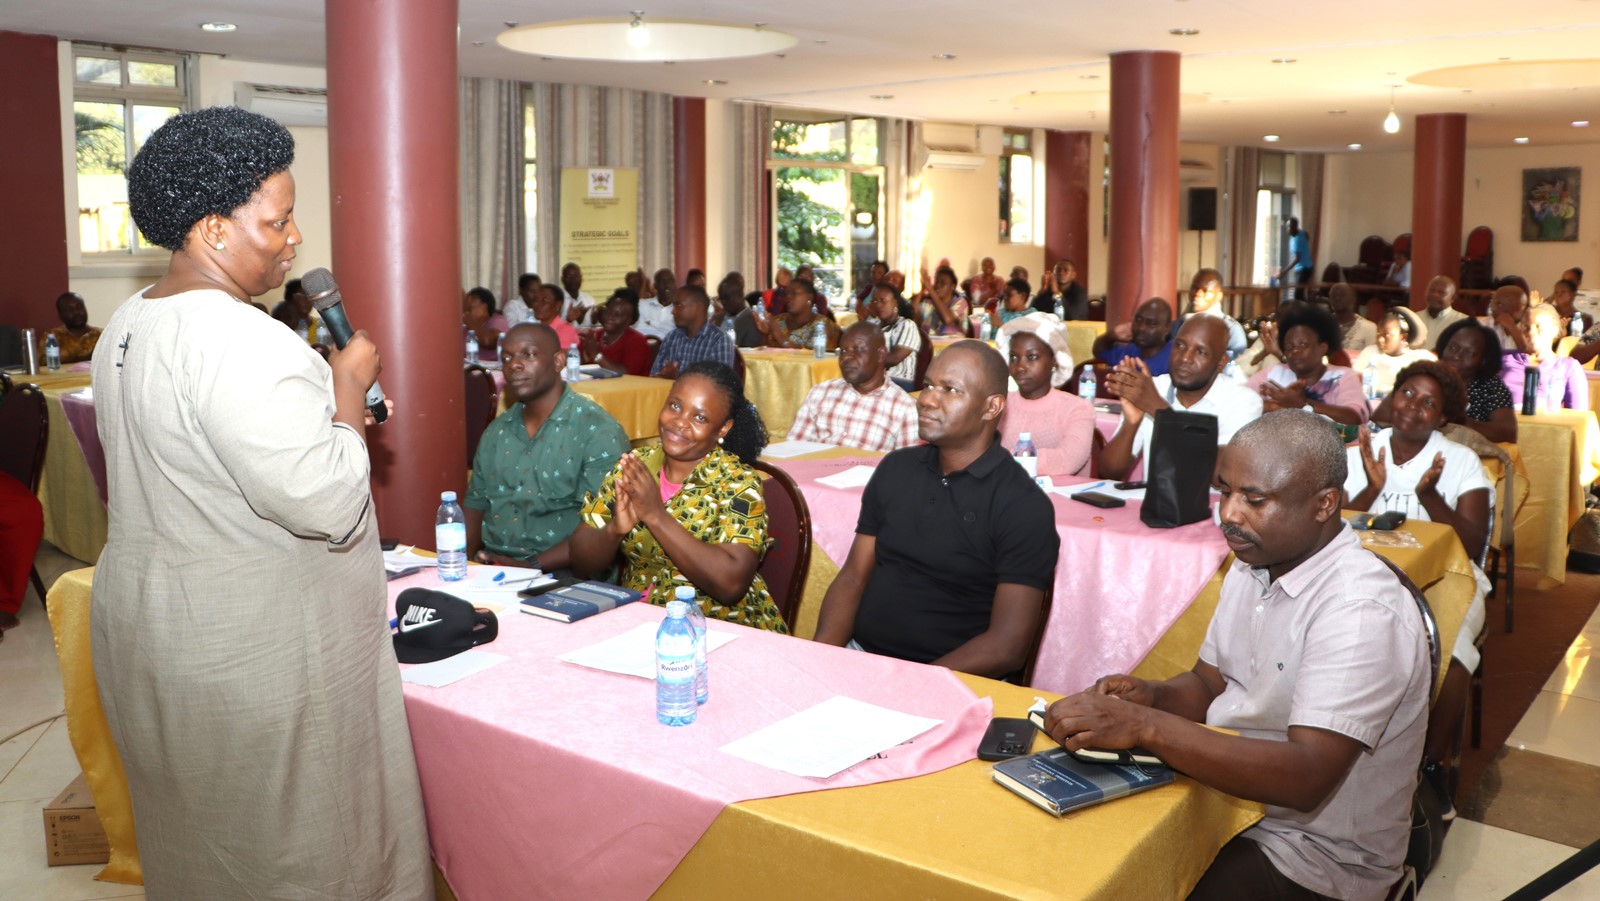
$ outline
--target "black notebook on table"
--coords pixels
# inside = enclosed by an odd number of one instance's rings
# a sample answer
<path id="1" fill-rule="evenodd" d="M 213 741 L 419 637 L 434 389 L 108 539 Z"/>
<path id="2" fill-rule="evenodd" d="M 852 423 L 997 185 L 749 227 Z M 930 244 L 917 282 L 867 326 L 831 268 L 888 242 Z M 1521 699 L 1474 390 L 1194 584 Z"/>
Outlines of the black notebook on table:
<path id="1" fill-rule="evenodd" d="M 1082 763 L 1063 748 L 1055 748 L 1028 756 L 997 763 L 993 768 L 993 779 L 1006 788 L 1039 807 L 1057 816 L 1102 802 L 1170 783 L 1175 778 L 1170 768 L 1145 769 L 1135 766 Z"/>

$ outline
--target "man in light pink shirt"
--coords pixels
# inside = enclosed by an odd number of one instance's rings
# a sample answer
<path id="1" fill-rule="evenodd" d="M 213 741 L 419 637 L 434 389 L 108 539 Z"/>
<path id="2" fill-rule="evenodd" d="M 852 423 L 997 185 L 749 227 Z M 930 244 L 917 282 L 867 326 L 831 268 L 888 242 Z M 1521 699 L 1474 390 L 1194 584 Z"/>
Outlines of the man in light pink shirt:
<path id="1" fill-rule="evenodd" d="M 547 283 L 541 285 L 532 311 L 536 320 L 550 327 L 557 335 L 562 352 L 578 344 L 579 337 L 575 326 L 562 316 L 561 312 L 564 299 L 561 286 Z"/>
<path id="2" fill-rule="evenodd" d="M 915 403 L 906 392 L 887 378 L 885 363 L 887 352 L 883 333 L 872 322 L 857 322 L 845 330 L 839 344 L 841 378 L 820 383 L 811 389 L 790 430 L 788 438 L 884 452 L 918 443 L 918 416 Z"/>
<path id="3" fill-rule="evenodd" d="M 1189 900 L 1259 898 L 1381 900 L 1400 876 L 1409 841 L 1410 812 L 1426 731 L 1432 676 L 1424 624 L 1409 593 L 1383 562 L 1365 549 L 1339 515 L 1347 462 L 1343 446 L 1324 420 L 1299 409 L 1268 413 L 1239 431 L 1224 453 L 1218 476 L 1222 530 L 1237 559 L 1227 574 L 1199 659 L 1191 671 L 1158 683 L 1118 674 L 1100 679 L 1090 690 L 1054 703 L 1045 718 L 1049 734 L 1070 749 L 1143 747 L 1202 784 L 1267 806 L 1265 818 L 1223 847 Z M 1209 730 L 1200 723 L 1236 730 L 1237 736 Z"/>

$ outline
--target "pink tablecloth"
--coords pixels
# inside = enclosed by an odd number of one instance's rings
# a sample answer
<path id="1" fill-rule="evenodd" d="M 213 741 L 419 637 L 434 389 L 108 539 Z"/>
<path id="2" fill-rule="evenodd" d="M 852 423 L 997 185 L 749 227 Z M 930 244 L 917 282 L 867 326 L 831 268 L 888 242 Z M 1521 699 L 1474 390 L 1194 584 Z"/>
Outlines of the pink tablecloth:
<path id="1" fill-rule="evenodd" d="M 1056 528 L 1061 540 L 1061 556 L 1056 569 L 1053 606 L 1035 667 L 1033 686 L 1066 695 L 1086 688 L 1102 675 L 1132 670 L 1189 606 L 1229 553 L 1218 528 L 1210 520 L 1175 529 L 1152 529 L 1140 522 L 1137 500 L 1117 509 L 1100 509 L 1052 493 Z M 808 501 L 815 543 L 834 561 L 846 560 L 859 514 L 862 489 L 838 490 L 814 481 L 858 464 L 876 466 L 875 457 L 783 461 L 779 465 L 795 479 Z"/>
<path id="2" fill-rule="evenodd" d="M 103 450 L 97 431 L 96 415 L 93 400 L 76 392 L 61 396 L 62 410 L 82 451 L 102 504 L 107 502 L 107 485 L 106 470 Z"/>
<path id="3" fill-rule="evenodd" d="M 749 799 L 874 783 L 930 773 L 971 759 L 993 709 L 946 670 L 854 652 L 716 621 L 710 627 L 740 636 L 710 657 L 710 700 L 691 727 L 670 728 L 655 722 L 653 682 L 557 662 L 554 657 L 661 618 L 661 608 L 637 604 L 570 625 L 516 613 L 501 616 L 499 638 L 482 649 L 511 659 L 442 689 L 406 684 L 406 703 L 436 861 L 462 901 L 508 898 L 646 898 L 660 885 L 727 804 Z M 802 778 L 754 765 L 716 750 L 729 742 L 838 694 L 945 722 L 926 734 L 824 781 Z M 406 586 L 438 584 L 433 574 L 422 574 L 389 584 L 391 600 Z"/>
<path id="4" fill-rule="evenodd" d="M 1096 409 L 1096 429 L 1105 442 L 1109 442 L 1116 432 L 1121 422 L 1120 414 L 1107 412 Z M 1143 479 L 1143 459 L 1136 460 L 1127 477 L 1129 481 Z"/>

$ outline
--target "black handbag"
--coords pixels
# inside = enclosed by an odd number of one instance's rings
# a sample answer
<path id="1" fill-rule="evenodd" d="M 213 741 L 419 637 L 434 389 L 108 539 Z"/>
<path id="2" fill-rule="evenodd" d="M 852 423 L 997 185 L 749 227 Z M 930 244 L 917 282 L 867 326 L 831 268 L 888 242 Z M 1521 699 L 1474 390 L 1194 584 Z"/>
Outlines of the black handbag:
<path id="1" fill-rule="evenodd" d="M 1142 522 L 1154 528 L 1172 528 L 1210 518 L 1210 489 L 1217 458 L 1218 419 L 1213 415 L 1180 411 L 1168 408 L 1154 412 L 1151 438 L 1145 452 L 1146 494 L 1139 513 Z"/>

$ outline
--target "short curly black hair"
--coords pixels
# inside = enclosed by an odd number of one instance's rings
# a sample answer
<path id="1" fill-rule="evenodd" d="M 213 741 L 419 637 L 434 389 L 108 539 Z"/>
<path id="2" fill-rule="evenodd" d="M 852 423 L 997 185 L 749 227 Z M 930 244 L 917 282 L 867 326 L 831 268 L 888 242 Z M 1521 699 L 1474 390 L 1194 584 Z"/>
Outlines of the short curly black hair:
<path id="1" fill-rule="evenodd" d="M 1446 423 L 1461 423 L 1465 421 L 1468 400 L 1466 388 L 1458 373 L 1450 365 L 1434 360 L 1419 360 L 1408 365 L 1398 373 L 1395 379 L 1392 393 L 1398 393 L 1404 384 L 1411 379 L 1420 376 L 1431 377 L 1440 387 L 1444 418 Z"/>
<path id="2" fill-rule="evenodd" d="M 265 116 L 235 107 L 211 107 L 172 117 L 148 138 L 127 170 L 129 206 L 135 224 L 147 240 L 170 251 L 181 251 L 193 224 L 210 215 L 230 216 L 251 199 L 266 179 L 289 168 L 294 159 L 294 139 L 283 125 Z"/>
<path id="3" fill-rule="evenodd" d="M 1290 330 L 1298 326 L 1310 328 L 1317 336 L 1318 341 L 1327 345 L 1327 355 L 1338 353 L 1342 348 L 1341 331 L 1337 321 L 1331 312 L 1322 307 L 1308 303 L 1292 302 L 1280 308 L 1277 317 L 1279 341 L 1285 340 Z"/>
<path id="4" fill-rule="evenodd" d="M 702 360 L 685 367 L 678 380 L 691 376 L 701 376 L 709 379 L 728 400 L 733 426 L 722 441 L 724 448 L 748 465 L 757 459 L 768 443 L 769 437 L 765 426 L 754 404 L 746 399 L 740 379 L 730 366 L 714 360 Z"/>
<path id="5" fill-rule="evenodd" d="M 1448 325 L 1438 337 L 1435 347 L 1435 353 L 1442 358 L 1446 349 L 1458 333 L 1470 330 L 1479 334 L 1483 343 L 1483 350 L 1478 369 L 1475 375 L 1476 381 L 1498 377 L 1503 367 L 1503 352 L 1501 342 L 1493 329 L 1482 324 L 1472 317 L 1467 317 Z"/>

